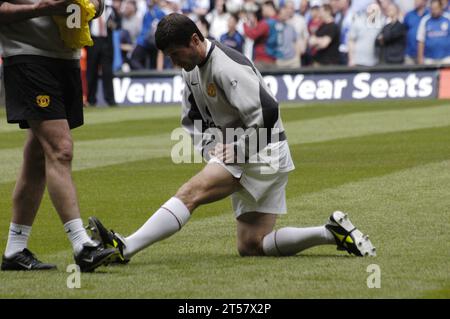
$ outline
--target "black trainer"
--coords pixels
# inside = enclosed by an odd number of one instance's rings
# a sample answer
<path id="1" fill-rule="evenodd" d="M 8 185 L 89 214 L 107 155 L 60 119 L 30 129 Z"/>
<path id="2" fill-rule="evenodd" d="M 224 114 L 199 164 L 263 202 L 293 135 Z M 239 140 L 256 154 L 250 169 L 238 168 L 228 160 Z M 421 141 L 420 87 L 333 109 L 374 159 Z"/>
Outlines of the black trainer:
<path id="1" fill-rule="evenodd" d="M 114 248 L 109 248 L 105 249 L 99 244 L 95 245 L 95 246 L 88 243 L 85 243 L 81 252 L 74 256 L 75 262 L 80 268 L 81 272 L 92 272 L 97 268 L 102 265 L 107 265 L 112 257 L 118 254 L 118 250 Z"/>
<path id="2" fill-rule="evenodd" d="M 18 252 L 12 256 L 8 258 L 4 256 L 2 261 L 1 268 L 2 271 L 24 271 L 45 270 L 53 270 L 57 269 L 56 265 L 52 264 L 44 263 L 37 259 L 35 255 L 31 251 L 25 248 L 20 252 Z"/>
<path id="3" fill-rule="evenodd" d="M 117 233 L 112 230 L 108 230 L 100 221 L 97 217 L 89 217 L 89 223 L 87 227 L 91 232 L 92 236 L 90 237 L 95 241 L 100 242 L 104 248 L 117 248 L 119 253 L 115 257 L 110 259 L 110 264 L 127 264 L 130 260 L 124 257 L 124 249 L 126 248 L 125 241 L 124 237 Z"/>

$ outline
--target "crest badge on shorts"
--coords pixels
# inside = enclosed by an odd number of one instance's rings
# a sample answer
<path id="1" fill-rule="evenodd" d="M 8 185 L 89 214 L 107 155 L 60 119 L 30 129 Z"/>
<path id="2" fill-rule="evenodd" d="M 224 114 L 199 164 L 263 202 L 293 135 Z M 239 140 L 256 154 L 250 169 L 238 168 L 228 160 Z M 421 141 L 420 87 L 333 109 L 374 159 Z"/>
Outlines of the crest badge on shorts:
<path id="1" fill-rule="evenodd" d="M 44 108 L 49 106 L 50 102 L 50 96 L 46 95 L 38 95 L 36 98 L 36 102 L 39 107 Z"/>
<path id="2" fill-rule="evenodd" d="M 213 97 L 217 96 L 216 95 L 216 87 L 214 83 L 209 83 L 207 87 L 207 92 L 208 96 Z"/>

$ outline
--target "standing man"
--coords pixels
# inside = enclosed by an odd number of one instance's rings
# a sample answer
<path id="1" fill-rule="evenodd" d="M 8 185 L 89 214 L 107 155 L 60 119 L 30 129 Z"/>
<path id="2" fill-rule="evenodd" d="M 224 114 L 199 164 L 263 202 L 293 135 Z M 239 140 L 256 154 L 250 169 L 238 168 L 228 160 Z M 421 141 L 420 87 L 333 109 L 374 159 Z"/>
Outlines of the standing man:
<path id="1" fill-rule="evenodd" d="M 75 260 L 82 271 L 92 271 L 104 263 L 115 253 L 115 249 L 104 249 L 89 238 L 82 224 L 75 187 L 71 175 L 71 164 L 73 156 L 73 143 L 70 130 L 83 124 L 83 107 L 79 60 L 81 51 L 67 48 L 60 38 L 58 28 L 51 15 L 64 15 L 71 0 L 16 0 L 0 1 L 0 44 L 3 48 L 4 76 L 7 118 L 8 122 L 19 124 L 20 128 L 29 130 L 25 144 L 22 168 L 14 190 L 12 207 L 13 213 L 8 239 L 1 266 L 1 270 L 41 270 L 56 269 L 55 265 L 40 262 L 27 248 L 28 238 L 46 186 L 53 204 L 60 217 L 67 235 L 73 246 Z M 98 16 L 103 12 L 103 1 L 93 0 Z"/>
<path id="2" fill-rule="evenodd" d="M 350 8 L 351 6 L 351 0 L 331 0 L 330 4 L 332 7 L 335 22 L 338 27 L 340 34 L 340 43 L 339 47 L 340 57 L 340 65 L 348 65 L 348 34 L 351 27 L 353 23 L 353 13 Z"/>
<path id="3" fill-rule="evenodd" d="M 221 35 L 227 32 L 230 13 L 227 12 L 227 7 L 226 2 L 230 2 L 223 0 L 214 0 L 214 4 L 213 8 L 206 16 L 206 18 L 210 24 L 210 33 L 212 37 L 219 40 Z"/>
<path id="4" fill-rule="evenodd" d="M 365 11 L 355 15 L 354 20 L 349 32 L 348 39 L 348 66 L 374 66 L 379 63 L 379 58 L 376 53 L 376 40 L 382 28 L 381 24 L 374 23 L 367 27 L 367 22 L 373 14 L 373 12 L 379 12 L 379 7 L 377 3 L 370 4 Z"/>
<path id="5" fill-rule="evenodd" d="M 122 254 L 122 262 L 128 260 L 139 251 L 174 234 L 186 224 L 197 207 L 231 196 L 237 223 L 238 251 L 241 256 L 270 256 L 293 255 L 313 246 L 329 244 L 359 256 L 375 255 L 375 249 L 368 238 L 353 226 L 347 216 L 341 212 L 334 212 L 327 224 L 317 227 L 301 228 L 287 227 L 274 230 L 277 215 L 286 213 L 286 202 L 285 189 L 288 179 L 288 173 L 294 169 L 277 102 L 253 63 L 240 53 L 217 42 L 205 39 L 193 21 L 184 15 L 170 14 L 161 20 L 156 31 L 156 45 L 172 60 L 173 64 L 183 68 L 185 87 L 182 102 L 182 125 L 192 137 L 196 148 L 207 162 L 206 166 L 186 183 L 148 219 L 146 223 L 132 235 L 126 238 L 106 229 L 97 218 L 91 216 L 89 224 L 96 239 L 101 241 L 105 247 L 117 246 Z"/>
<path id="6" fill-rule="evenodd" d="M 288 23 L 290 18 L 290 14 L 289 9 L 284 6 L 280 8 L 278 17 L 282 32 L 281 40 L 279 44 L 280 57 L 276 61 L 277 66 L 281 68 L 300 68 L 300 58 L 301 52 L 300 35 L 296 31 L 292 25 Z"/>
<path id="7" fill-rule="evenodd" d="M 313 56 L 314 66 L 331 65 L 338 65 L 340 61 L 339 44 L 340 46 L 340 34 L 338 26 L 335 23 L 332 13 L 332 9 L 330 5 L 326 4 L 320 7 L 320 15 L 323 23 L 320 26 L 316 33 L 309 38 L 309 44 L 313 49 L 317 50 Z"/>
<path id="8" fill-rule="evenodd" d="M 444 11 L 443 3 L 439 0 L 432 0 L 430 6 L 430 13 L 423 18 L 420 23 L 417 35 L 418 47 L 418 64 L 446 64 L 450 63 L 450 14 Z"/>
<path id="9" fill-rule="evenodd" d="M 287 23 L 294 27 L 298 37 L 297 45 L 299 50 L 300 58 L 300 65 L 301 63 L 301 57 L 305 54 L 307 50 L 308 40 L 309 36 L 308 29 L 305 17 L 297 13 L 295 9 L 294 1 L 290 0 L 286 0 L 284 7 L 287 11 L 289 18 Z"/>
<path id="10" fill-rule="evenodd" d="M 91 21 L 91 34 L 94 44 L 92 47 L 87 47 L 87 73 L 88 95 L 87 101 L 90 106 L 95 106 L 97 103 L 97 90 L 99 75 L 99 67 L 101 67 L 101 73 L 104 101 L 110 106 L 116 106 L 113 85 L 113 60 L 114 56 L 113 35 L 114 30 L 121 29 L 121 19 L 120 14 L 116 7 L 121 5 L 121 0 L 114 0 L 111 4 L 106 6 L 103 14 L 97 19 Z"/>
<path id="11" fill-rule="evenodd" d="M 281 56 L 278 50 L 278 40 L 282 33 L 277 31 L 277 27 L 278 23 L 277 18 L 277 10 L 273 1 L 265 1 L 261 7 L 261 11 L 255 13 L 249 12 L 246 20 L 244 23 L 244 30 L 245 36 L 253 40 L 254 42 L 254 56 L 253 60 L 256 66 L 259 70 L 272 68 L 276 66 L 276 59 Z"/>
<path id="12" fill-rule="evenodd" d="M 430 13 L 427 7 L 427 0 L 415 0 L 415 9 L 407 13 L 404 19 L 403 23 L 407 31 L 407 39 L 406 48 L 405 63 L 409 65 L 417 64 L 417 49 L 418 45 L 417 40 L 417 34 L 421 19 L 426 15 Z"/>
<path id="13" fill-rule="evenodd" d="M 377 44 L 381 50 L 381 55 L 380 57 L 381 63 L 388 64 L 403 64 L 404 60 L 406 44 L 406 28 L 399 20 L 400 11 L 396 4 L 390 4 L 387 8 L 386 12 L 387 16 L 387 24 L 383 28 L 380 34 L 377 38 Z"/>
<path id="14" fill-rule="evenodd" d="M 225 45 L 236 50 L 241 53 L 243 53 L 243 48 L 245 40 L 243 36 L 237 31 L 237 27 L 239 20 L 239 16 L 234 14 L 229 15 L 228 24 L 228 30 L 226 33 L 222 34 L 220 38 L 220 42 Z"/>
<path id="15" fill-rule="evenodd" d="M 124 3 L 123 8 L 121 12 L 122 32 L 128 32 L 132 44 L 135 43 L 140 32 L 141 31 L 143 18 L 138 11 L 136 0 L 125 0 Z"/>
<path id="16" fill-rule="evenodd" d="M 147 68 L 147 64 L 152 69 L 158 68 L 158 64 L 163 64 L 158 62 L 158 51 L 155 44 L 155 39 L 154 35 L 156 30 L 156 25 L 165 15 L 156 0 L 147 0 L 148 5 L 147 10 L 143 18 L 143 21 L 140 33 L 137 37 L 135 49 L 132 51 L 130 64 L 132 69 L 139 70 Z"/>

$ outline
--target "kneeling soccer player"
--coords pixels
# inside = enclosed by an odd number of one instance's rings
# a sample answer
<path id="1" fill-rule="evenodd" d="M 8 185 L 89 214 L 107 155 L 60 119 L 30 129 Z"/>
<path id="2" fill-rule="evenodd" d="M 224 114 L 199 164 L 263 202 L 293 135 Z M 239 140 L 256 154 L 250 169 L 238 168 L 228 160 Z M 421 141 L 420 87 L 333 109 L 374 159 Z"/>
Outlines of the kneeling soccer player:
<path id="1" fill-rule="evenodd" d="M 216 42 L 205 39 L 192 21 L 182 14 L 170 14 L 161 20 L 156 30 L 156 42 L 159 49 L 169 56 L 174 64 L 182 67 L 185 84 L 183 103 L 182 125 L 190 133 L 196 147 L 208 163 L 203 169 L 180 188 L 177 193 L 159 208 L 140 229 L 126 238 L 105 228 L 97 218 L 91 217 L 88 222 L 94 238 L 107 247 L 117 247 L 121 252 L 121 262 L 128 262 L 133 255 L 156 242 L 166 238 L 177 232 L 186 224 L 197 207 L 230 196 L 237 219 L 238 251 L 241 256 L 278 256 L 293 255 L 310 247 L 327 244 L 337 245 L 339 250 L 345 250 L 358 256 L 375 256 L 375 249 L 369 239 L 353 226 L 345 213 L 335 211 L 324 226 L 304 228 L 288 227 L 274 230 L 277 215 L 287 212 L 285 190 L 288 179 L 288 172 L 294 169 L 282 123 L 277 102 L 264 82 L 260 73 L 248 59 L 236 51 Z M 227 135 L 224 144 L 210 132 L 212 128 L 226 134 L 231 129 L 245 131 L 235 142 L 234 136 L 231 142 Z M 252 153 L 253 145 L 249 145 L 255 134 L 262 140 L 266 137 L 266 144 Z M 244 157 L 244 163 L 235 160 Z M 248 161 L 252 157 L 260 160 Z"/>

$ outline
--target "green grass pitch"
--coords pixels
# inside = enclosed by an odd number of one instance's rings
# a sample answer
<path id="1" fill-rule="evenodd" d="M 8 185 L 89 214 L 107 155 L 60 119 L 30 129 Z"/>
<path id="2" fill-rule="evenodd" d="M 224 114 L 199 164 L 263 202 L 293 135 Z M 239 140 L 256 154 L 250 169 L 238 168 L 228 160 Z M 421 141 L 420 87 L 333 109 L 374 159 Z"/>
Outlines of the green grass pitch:
<path id="1" fill-rule="evenodd" d="M 57 263 L 59 271 L 30 273 L 0 272 L 0 298 L 436 298 L 450 298 L 450 101 L 406 101 L 361 102 L 305 105 L 282 104 L 282 114 L 296 169 L 290 176 L 287 192 L 289 213 L 278 220 L 277 227 L 322 225 L 333 210 L 347 211 L 355 225 L 368 234 L 377 248 L 378 256 L 374 258 L 357 258 L 338 251 L 332 246 L 317 247 L 293 257 L 277 258 L 240 258 L 236 250 L 235 223 L 229 199 L 200 208 L 180 233 L 141 252 L 125 267 L 102 267 L 92 274 L 81 274 L 81 289 L 67 289 L 67 266 L 73 262 L 70 244 L 46 194 L 33 229 L 29 246 L 42 260 Z M 173 164 L 170 158 L 170 132 L 179 125 L 180 107 L 142 107 L 86 110 L 86 126 L 74 131 L 75 147 L 74 175 L 84 221 L 92 214 L 102 219 L 107 226 L 126 235 L 138 228 L 166 199 L 170 198 L 184 181 L 201 169 L 202 164 Z M 0 251 L 5 248 L 11 209 L 11 195 L 21 160 L 21 149 L 25 134 L 16 127 L 6 124 L 4 111 L 0 109 Z M 377 264 L 381 271 L 381 288 L 368 289 L 367 284 L 367 266 Z"/>

